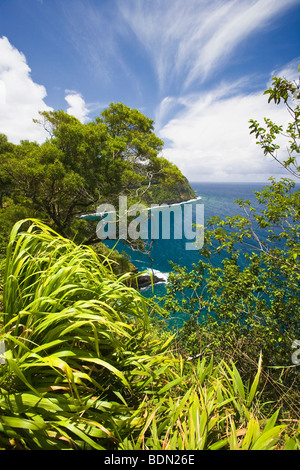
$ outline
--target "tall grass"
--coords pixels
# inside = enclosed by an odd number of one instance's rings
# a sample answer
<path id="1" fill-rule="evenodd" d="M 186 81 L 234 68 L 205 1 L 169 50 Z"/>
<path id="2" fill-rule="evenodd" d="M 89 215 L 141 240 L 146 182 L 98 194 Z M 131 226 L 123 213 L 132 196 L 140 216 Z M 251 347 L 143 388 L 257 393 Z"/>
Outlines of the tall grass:
<path id="1" fill-rule="evenodd" d="M 138 291 L 128 286 L 129 275 L 115 277 L 109 257 L 99 258 L 91 248 L 77 245 L 59 235 L 38 220 L 30 219 L 17 223 L 11 233 L 4 267 L 0 343 L 5 349 L 0 365 L 0 449 L 212 449 L 272 449 L 279 446 L 294 449 L 299 447 L 296 432 L 286 437 L 285 426 L 277 425 L 278 411 L 267 422 L 259 416 L 257 396 L 261 367 L 260 358 L 257 374 L 252 383 L 244 385 L 234 364 L 213 365 L 213 359 L 207 365 L 204 359 L 194 365 L 171 353 L 172 337 L 166 332 L 160 333 L 151 325 L 151 305 Z"/>
<path id="2" fill-rule="evenodd" d="M 131 414 L 131 404 L 140 390 L 151 393 L 159 375 L 157 368 L 167 369 L 171 359 L 161 353 L 169 346 L 150 335 L 147 307 L 139 292 L 125 285 L 126 275 L 117 280 L 107 259 L 100 260 L 91 248 L 79 246 L 61 237 L 39 221 L 32 220 L 19 222 L 12 231 L 8 247 L 3 283 L 3 306 L 1 339 L 6 346 L 6 364 L 2 366 L 0 382 L 1 392 L 0 441 L 4 447 L 16 441 L 19 446 L 27 448 L 79 448 L 90 447 L 98 449 L 114 446 L 122 437 L 122 433 Z"/>
<path id="3" fill-rule="evenodd" d="M 149 409 L 148 416 L 138 435 L 134 439 L 126 438 L 121 444 L 120 448 L 128 450 L 237 450 L 265 450 L 284 449 L 295 450 L 299 449 L 299 428 L 288 434 L 286 424 L 278 424 L 279 408 L 273 415 L 268 418 L 260 416 L 259 403 L 256 398 L 261 370 L 261 357 L 258 366 L 258 371 L 252 382 L 244 385 L 233 363 L 229 365 L 223 362 L 214 367 L 212 357 L 208 365 L 205 359 L 199 360 L 195 366 L 188 366 L 188 379 L 181 383 L 181 393 L 176 394 L 164 395 L 160 401 L 156 400 Z"/>

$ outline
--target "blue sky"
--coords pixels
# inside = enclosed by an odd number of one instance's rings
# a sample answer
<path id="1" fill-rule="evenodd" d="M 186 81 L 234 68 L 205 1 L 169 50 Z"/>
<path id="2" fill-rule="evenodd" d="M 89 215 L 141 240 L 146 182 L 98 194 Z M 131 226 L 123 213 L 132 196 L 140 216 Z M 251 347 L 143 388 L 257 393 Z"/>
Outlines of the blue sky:
<path id="1" fill-rule="evenodd" d="M 281 176 L 280 168 L 272 161 L 264 157 L 249 132 L 248 121 L 252 118 L 262 121 L 265 115 L 281 123 L 287 122 L 288 116 L 283 108 L 269 105 L 263 91 L 269 86 L 273 75 L 284 75 L 289 79 L 297 79 L 297 69 L 300 64 L 300 0 L 0 0 L 0 131 L 6 134 L 10 141 L 17 143 L 21 139 L 43 141 L 46 137 L 44 130 L 31 122 L 40 109 L 63 109 L 84 122 L 94 119 L 111 102 L 122 102 L 131 107 L 136 108 L 155 121 L 155 132 L 165 143 L 163 155 L 178 165 L 190 181 L 265 181 L 272 175 Z"/>

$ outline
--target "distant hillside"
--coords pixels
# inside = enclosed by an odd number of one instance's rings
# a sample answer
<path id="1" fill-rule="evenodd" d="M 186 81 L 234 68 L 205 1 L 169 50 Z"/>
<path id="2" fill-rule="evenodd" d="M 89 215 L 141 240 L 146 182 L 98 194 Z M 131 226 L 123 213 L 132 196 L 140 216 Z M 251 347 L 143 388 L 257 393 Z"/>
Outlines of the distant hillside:
<path id="1" fill-rule="evenodd" d="M 164 158 L 160 158 L 162 170 L 152 181 L 151 185 L 143 196 L 143 201 L 147 204 L 155 203 L 156 204 L 173 204 L 173 203 L 186 201 L 196 197 L 195 193 L 187 179 L 181 172 L 176 165 L 170 162 Z"/>

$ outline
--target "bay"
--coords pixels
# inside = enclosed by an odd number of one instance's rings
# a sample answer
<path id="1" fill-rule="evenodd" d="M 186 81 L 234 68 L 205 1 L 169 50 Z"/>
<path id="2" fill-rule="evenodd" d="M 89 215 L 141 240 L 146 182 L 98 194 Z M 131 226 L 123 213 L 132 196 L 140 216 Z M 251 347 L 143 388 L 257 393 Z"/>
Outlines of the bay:
<path id="1" fill-rule="evenodd" d="M 192 268 L 193 263 L 197 263 L 199 256 L 199 250 L 194 250 L 186 251 L 185 246 L 187 240 L 183 237 L 182 239 L 172 239 L 168 240 L 160 239 L 154 240 L 151 248 L 150 255 L 136 251 L 133 251 L 119 242 L 116 248 L 121 251 L 124 250 L 128 255 L 133 263 L 140 271 L 151 270 L 166 281 L 155 285 L 153 290 L 149 287 L 142 290 L 142 294 L 146 297 L 151 297 L 154 295 L 163 296 L 166 292 L 166 284 L 169 272 L 171 271 L 170 261 L 181 266 L 186 266 L 188 270 Z M 238 215 L 244 215 L 244 210 L 235 202 L 238 199 L 250 200 L 253 207 L 260 208 L 255 196 L 255 191 L 260 191 L 267 183 L 212 183 L 194 182 L 190 183 L 196 194 L 201 199 L 188 203 L 193 205 L 194 213 L 196 204 L 204 204 L 204 225 L 206 225 L 208 219 L 214 216 L 219 216 L 222 218 Z M 108 242 L 108 245 L 113 246 L 112 240 Z"/>

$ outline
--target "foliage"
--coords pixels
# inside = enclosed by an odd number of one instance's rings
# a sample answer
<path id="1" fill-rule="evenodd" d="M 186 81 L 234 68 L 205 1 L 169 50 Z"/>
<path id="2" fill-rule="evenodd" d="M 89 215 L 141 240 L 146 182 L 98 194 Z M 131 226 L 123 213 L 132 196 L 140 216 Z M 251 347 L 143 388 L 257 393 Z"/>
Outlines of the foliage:
<path id="1" fill-rule="evenodd" d="M 224 361 L 215 366 L 212 357 L 208 364 L 206 359 L 198 360 L 194 366 L 185 364 L 188 379 L 185 384 L 181 383 L 181 394 L 164 396 L 161 400 L 156 402 L 154 409 L 148 410 L 147 418 L 138 436 L 134 439 L 125 439 L 119 448 L 129 450 L 240 450 L 270 450 L 281 447 L 295 449 L 299 448 L 299 443 L 296 432 L 285 436 L 282 440 L 282 434 L 286 429 L 286 425 L 276 425 L 279 409 L 268 419 L 259 419 L 256 397 L 261 370 L 261 361 L 259 361 L 257 373 L 253 381 L 245 386 L 234 364 L 227 365 Z"/>
<path id="2" fill-rule="evenodd" d="M 190 272 L 179 266 L 174 266 L 173 273 L 169 275 L 169 283 L 163 306 L 171 313 L 181 314 L 187 321 L 178 336 L 179 349 L 189 356 L 212 354 L 221 359 L 228 357 L 235 360 L 243 377 L 251 377 L 256 357 L 262 350 L 266 372 L 266 386 L 270 399 L 284 403 L 285 409 L 299 420 L 299 397 L 299 365 L 291 363 L 292 343 L 299 338 L 300 307 L 299 302 L 300 269 L 299 264 L 300 192 L 294 181 L 286 178 L 277 181 L 272 177 L 269 184 L 261 191 L 255 193 L 258 204 L 258 209 L 251 206 L 250 201 L 237 200 L 244 214 L 226 218 L 214 217 L 207 222 L 204 247 L 199 254 L 199 261 Z M 287 154 L 278 155 L 279 148 L 276 138 L 283 133 L 282 127 L 266 119 L 267 130 L 251 119 L 250 126 L 265 154 L 274 158 L 295 177 L 300 176 L 297 164 L 300 137 L 299 85 L 282 79 L 274 78 L 272 87 L 267 92 L 277 105 L 283 99 L 292 118 L 285 132 L 289 145 Z"/>
<path id="3" fill-rule="evenodd" d="M 0 449 L 7 449 L 224 450 L 300 450 L 298 391 L 298 365 L 289 363 L 292 344 L 299 331 L 299 191 L 291 180 L 272 181 L 256 196 L 261 210 L 255 210 L 248 201 L 238 201 L 246 216 L 210 219 L 206 231 L 205 247 L 191 273 L 176 265 L 170 277 L 163 309 L 130 286 L 136 280 L 133 273 L 122 274 L 113 266 L 120 263 L 119 255 L 77 244 L 82 233 L 90 239 L 89 227 L 76 216 L 92 208 L 104 197 L 112 202 L 122 193 L 134 200 L 145 200 L 146 196 L 172 199 L 188 193 L 189 188 L 179 170 L 164 159 L 158 158 L 162 142 L 153 134 L 153 121 L 121 104 L 112 105 L 94 122 L 85 125 L 63 112 L 40 113 L 51 139 L 41 145 L 26 141 L 17 146 L 8 143 L 5 136 L 0 136 L 0 224 L 3 229 L 2 242 L 9 236 L 5 262 L 1 264 L 0 333 Z M 267 93 L 276 104 L 283 100 L 293 119 L 286 131 L 289 141 L 289 151 L 279 159 L 276 139 L 283 131 L 282 127 L 266 119 L 267 130 L 252 120 L 250 126 L 265 154 L 277 159 L 295 177 L 300 175 L 296 159 L 299 152 L 299 106 L 290 102 L 290 98 L 299 99 L 299 85 L 275 78 Z M 190 318 L 175 340 L 163 322 L 166 311 L 184 314 Z M 50 222 L 46 226 L 39 217 Z"/>
<path id="4" fill-rule="evenodd" d="M 95 234 L 95 226 L 77 217 L 84 213 L 94 212 L 102 202 L 118 205 L 118 196 L 127 195 L 130 203 L 145 201 L 144 197 L 153 182 L 157 189 L 146 201 L 156 203 L 157 192 L 163 191 L 163 198 L 170 199 L 170 192 L 177 188 L 171 198 L 178 197 L 189 199 L 193 191 L 176 166 L 159 156 L 164 143 L 153 133 L 153 121 L 138 111 L 130 108 L 121 103 L 112 103 L 109 108 L 103 111 L 94 121 L 83 124 L 74 117 L 62 111 L 42 112 L 40 121 L 35 121 L 49 132 L 49 139 L 40 145 L 35 142 L 23 141 L 18 145 L 9 144 L 5 135 L 0 135 L 0 226 L 4 239 L 1 246 L 6 244 L 6 237 L 16 220 L 14 209 L 16 213 L 23 210 L 25 217 L 36 217 L 43 220 L 61 234 L 79 242 L 99 242 Z M 180 195 L 177 187 L 182 187 Z"/>
<path id="5" fill-rule="evenodd" d="M 164 371 L 164 384 L 172 375 L 172 363 L 167 356 L 162 355 L 169 343 L 158 339 L 149 328 L 148 313 L 143 299 L 136 290 L 126 286 L 124 282 L 127 276 L 116 279 L 106 258 L 104 265 L 91 248 L 78 246 L 68 240 L 61 237 L 41 223 L 35 220 L 19 222 L 14 228 L 9 242 L 3 282 L 3 306 L 1 339 L 6 345 L 6 364 L 1 366 L 1 396 L 0 435 L 1 447 L 17 446 L 21 448 L 94 448 L 99 449 L 114 446 L 126 430 L 128 419 L 131 415 L 131 407 L 142 389 L 144 394 L 154 394 L 160 371 Z M 21 231 L 27 224 L 27 232 Z"/>
<path id="6" fill-rule="evenodd" d="M 277 411 L 266 421 L 259 408 L 260 404 L 258 390 L 261 371 L 261 358 L 253 381 L 244 384 L 234 364 L 223 362 L 216 366 L 212 360 L 185 361 L 170 349 L 173 337 L 165 331 L 160 332 L 151 322 L 151 305 L 137 291 L 126 286 L 124 282 L 128 276 L 116 277 L 110 268 L 107 258 L 99 258 L 90 247 L 77 246 L 37 220 L 25 220 L 16 224 L 11 234 L 5 266 L 4 279 L 2 325 L 0 340 L 6 351 L 0 365 L 0 448 L 5 449 L 210 449 L 266 449 L 281 448 L 300 449 L 296 431 L 277 423 Z M 155 314 L 159 315 L 157 304 Z"/>
<path id="7" fill-rule="evenodd" d="M 161 156 L 160 161 L 161 169 L 152 179 L 149 188 L 143 195 L 143 201 L 149 205 L 154 202 L 157 204 L 171 204 L 191 199 L 197 197 L 193 190 L 192 190 L 188 181 L 176 166 Z"/>
<path id="8" fill-rule="evenodd" d="M 297 103 L 300 99 L 300 82 L 293 82 L 289 81 L 284 78 L 273 77 L 272 84 L 264 93 L 269 95 L 268 102 L 274 101 L 275 105 L 283 101 L 289 113 L 291 121 L 283 132 L 283 126 L 272 122 L 269 118 L 264 119 L 267 129 L 261 127 L 257 121 L 251 119 L 250 124 L 251 133 L 255 133 L 257 142 L 263 150 L 265 155 L 271 156 L 274 160 L 282 166 L 294 177 L 299 178 L 300 171 L 300 167 L 297 162 L 297 157 L 300 152 L 299 132 L 300 126 L 300 107 Z M 280 135 L 289 139 L 289 146 L 287 150 L 281 149 L 282 156 L 278 155 L 278 150 L 281 148 L 276 140 Z M 298 70 L 300 73 L 300 65 Z"/>

